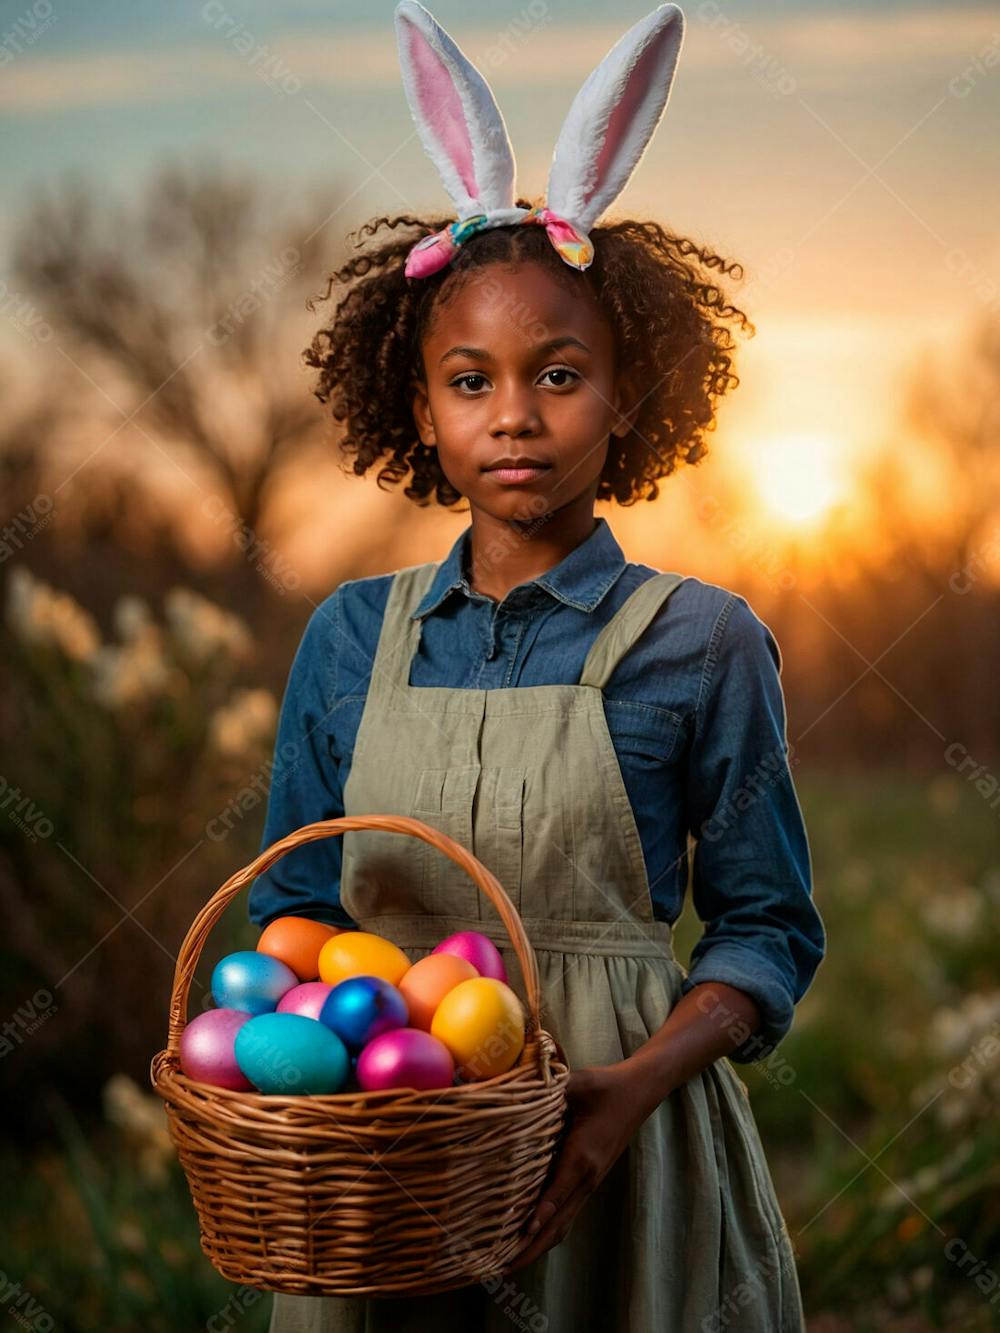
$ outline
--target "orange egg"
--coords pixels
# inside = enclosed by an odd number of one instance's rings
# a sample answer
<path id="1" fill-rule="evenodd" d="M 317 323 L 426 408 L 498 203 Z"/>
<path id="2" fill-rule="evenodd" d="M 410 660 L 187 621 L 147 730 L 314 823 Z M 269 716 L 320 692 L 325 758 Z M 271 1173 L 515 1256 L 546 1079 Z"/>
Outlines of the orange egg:
<path id="1" fill-rule="evenodd" d="M 410 967 L 399 983 L 399 989 L 406 999 L 409 1009 L 409 1025 L 429 1031 L 434 1013 L 444 996 L 461 982 L 474 978 L 479 975 L 475 967 L 465 959 L 454 955 L 442 953 L 429 955 L 419 960 Z"/>
<path id="2" fill-rule="evenodd" d="M 334 985 L 350 977 L 362 975 L 379 977 L 397 986 L 410 965 L 409 959 L 401 949 L 389 940 L 371 933 L 354 930 L 344 930 L 326 941 L 319 954 L 319 974 L 322 981 Z"/>
<path id="3" fill-rule="evenodd" d="M 451 1052 L 461 1077 L 468 1081 L 485 1080 L 504 1072 L 515 1064 L 525 1044 L 525 1016 L 520 1000 L 509 986 L 495 978 L 477 977 L 459 983 L 445 995 L 436 1009 L 431 1026 L 431 1034 L 439 1038 Z"/>
<path id="4" fill-rule="evenodd" d="M 284 916 L 272 921 L 263 931 L 257 943 L 257 951 L 279 959 L 292 969 L 300 981 L 313 981 L 319 977 L 319 955 L 324 944 L 332 937 L 340 933 L 340 929 L 309 918 L 294 916 Z"/>

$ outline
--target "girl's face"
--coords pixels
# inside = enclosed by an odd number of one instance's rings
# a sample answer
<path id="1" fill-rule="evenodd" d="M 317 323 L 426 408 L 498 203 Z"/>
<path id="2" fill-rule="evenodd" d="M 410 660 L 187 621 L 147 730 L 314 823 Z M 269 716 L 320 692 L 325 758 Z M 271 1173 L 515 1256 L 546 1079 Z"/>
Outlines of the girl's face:
<path id="1" fill-rule="evenodd" d="M 478 513 L 499 521 L 529 521 L 568 506 L 593 508 L 611 434 L 625 435 L 638 408 L 623 416 L 624 377 L 615 378 L 613 334 L 589 288 L 582 282 L 573 293 L 536 263 L 502 264 L 491 264 L 464 281 L 454 296 L 439 304 L 422 346 L 424 378 L 413 385 L 413 414 L 423 444 L 436 447 L 441 468 L 450 483 L 468 500 L 474 521 Z M 502 478 L 494 468 L 502 460 L 531 459 L 544 466 L 535 477 L 516 482 Z"/>

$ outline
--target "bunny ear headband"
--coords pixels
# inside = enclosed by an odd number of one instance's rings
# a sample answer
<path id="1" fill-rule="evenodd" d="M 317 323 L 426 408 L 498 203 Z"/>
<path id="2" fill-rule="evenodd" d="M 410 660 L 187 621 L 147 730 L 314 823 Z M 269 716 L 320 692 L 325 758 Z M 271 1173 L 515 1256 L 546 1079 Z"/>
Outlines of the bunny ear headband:
<path id="1" fill-rule="evenodd" d="M 664 112 L 683 37 L 683 13 L 676 4 L 664 3 L 632 26 L 606 55 L 581 86 L 564 121 L 551 162 L 544 206 L 529 209 L 515 206 L 515 162 L 506 126 L 488 82 L 418 0 L 400 0 L 395 9 L 395 26 L 404 88 L 419 136 L 457 210 L 457 219 L 443 230 L 420 239 L 409 252 L 404 271 L 408 277 L 426 277 L 449 264 L 467 237 L 487 227 L 525 223 L 542 224 L 562 260 L 580 271 L 589 267 L 595 255 L 588 232 L 626 186 Z"/>

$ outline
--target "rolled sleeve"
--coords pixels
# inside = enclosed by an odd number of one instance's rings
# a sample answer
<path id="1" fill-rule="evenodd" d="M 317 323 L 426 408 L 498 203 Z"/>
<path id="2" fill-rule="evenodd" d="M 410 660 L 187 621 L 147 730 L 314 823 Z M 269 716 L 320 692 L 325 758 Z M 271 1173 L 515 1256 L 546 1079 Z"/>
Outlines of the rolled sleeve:
<path id="1" fill-rule="evenodd" d="M 795 1005 L 805 993 L 825 953 L 825 929 L 812 897 L 812 865 L 804 821 L 789 766 L 780 653 L 773 635 L 741 596 L 734 593 L 721 611 L 708 648 L 688 762 L 686 802 L 687 829 L 695 841 L 691 879 L 692 903 L 704 929 L 692 952 L 682 994 L 705 982 L 721 982 L 750 994 L 760 1010 L 763 1024 L 729 1053 L 733 1061 L 744 1063 L 769 1055 L 791 1026 Z"/>
<path id="2" fill-rule="evenodd" d="M 328 721 L 337 699 L 337 656 L 339 601 L 337 591 L 315 609 L 305 629 L 290 670 L 279 717 L 261 851 L 303 825 L 344 815 L 343 799 Z M 249 920 L 262 928 L 283 914 L 301 916 L 348 928 L 355 924 L 340 905 L 341 837 L 329 837 L 297 847 L 283 856 L 252 882 L 248 898 Z"/>

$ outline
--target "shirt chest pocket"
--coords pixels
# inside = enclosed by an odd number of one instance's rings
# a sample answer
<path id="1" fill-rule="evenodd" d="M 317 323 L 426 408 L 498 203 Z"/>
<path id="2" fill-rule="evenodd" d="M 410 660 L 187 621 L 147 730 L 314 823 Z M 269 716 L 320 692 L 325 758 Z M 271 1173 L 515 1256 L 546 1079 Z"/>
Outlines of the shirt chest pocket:
<path id="1" fill-rule="evenodd" d="M 616 700 L 604 697 L 605 716 L 616 752 L 627 761 L 630 768 L 637 772 L 652 772 L 675 761 L 682 748 L 684 729 L 683 718 L 680 714 L 664 708 L 635 701 Z"/>

